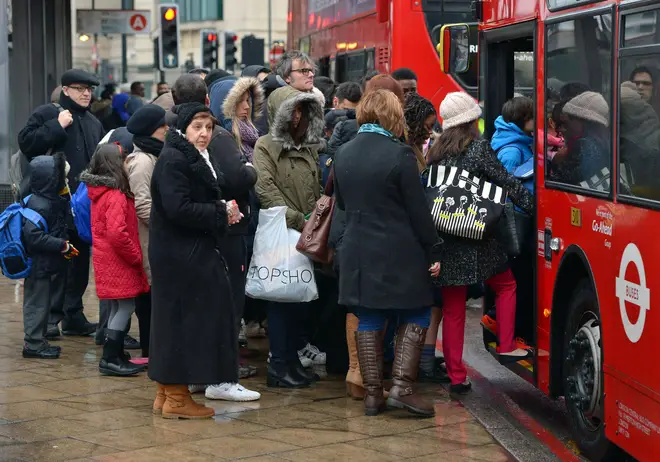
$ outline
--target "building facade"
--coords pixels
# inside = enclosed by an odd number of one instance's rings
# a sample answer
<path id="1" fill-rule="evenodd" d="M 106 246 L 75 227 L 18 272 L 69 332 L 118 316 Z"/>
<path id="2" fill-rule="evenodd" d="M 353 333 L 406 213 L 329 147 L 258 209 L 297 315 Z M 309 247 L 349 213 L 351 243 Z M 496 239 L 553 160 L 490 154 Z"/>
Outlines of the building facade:
<path id="1" fill-rule="evenodd" d="M 180 36 L 181 37 L 179 59 L 182 69 L 165 73 L 165 80 L 171 83 L 185 68 L 186 63 L 195 67 L 201 67 L 200 31 L 204 29 L 216 29 L 222 38 L 224 31 L 231 31 L 238 36 L 236 57 L 241 61 L 241 38 L 250 34 L 264 39 L 264 63 L 268 64 L 269 1 L 271 6 L 270 24 L 272 41 L 286 41 L 288 0 L 131 0 L 71 0 L 71 13 L 74 23 L 72 29 L 72 57 L 74 66 L 98 73 L 102 80 L 121 82 L 122 76 L 122 45 L 121 35 L 94 36 L 88 35 L 81 38 L 75 23 L 76 9 L 121 9 L 122 4 L 132 4 L 132 10 L 151 10 L 152 26 L 152 35 L 127 35 L 127 82 L 142 81 L 145 85 L 148 98 L 155 89 L 155 85 L 160 79 L 160 74 L 154 66 L 155 55 L 153 39 L 157 37 L 159 4 L 175 4 L 179 6 Z M 220 68 L 224 66 L 222 43 L 220 39 L 220 47 L 218 51 Z M 235 70 L 240 70 L 240 64 Z"/>

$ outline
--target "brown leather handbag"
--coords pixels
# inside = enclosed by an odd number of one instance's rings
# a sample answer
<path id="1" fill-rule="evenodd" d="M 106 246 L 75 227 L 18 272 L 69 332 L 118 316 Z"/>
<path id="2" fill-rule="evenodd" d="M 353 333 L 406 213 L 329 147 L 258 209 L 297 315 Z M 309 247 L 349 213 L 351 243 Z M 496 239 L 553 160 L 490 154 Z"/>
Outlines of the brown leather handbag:
<path id="1" fill-rule="evenodd" d="M 296 247 L 299 252 L 309 257 L 314 261 L 324 264 L 330 264 L 333 258 L 334 252 L 328 248 L 328 241 L 335 204 L 335 199 L 332 195 L 333 185 L 333 171 L 331 171 L 326 185 L 325 194 L 317 201 L 308 221 L 306 222 Z"/>

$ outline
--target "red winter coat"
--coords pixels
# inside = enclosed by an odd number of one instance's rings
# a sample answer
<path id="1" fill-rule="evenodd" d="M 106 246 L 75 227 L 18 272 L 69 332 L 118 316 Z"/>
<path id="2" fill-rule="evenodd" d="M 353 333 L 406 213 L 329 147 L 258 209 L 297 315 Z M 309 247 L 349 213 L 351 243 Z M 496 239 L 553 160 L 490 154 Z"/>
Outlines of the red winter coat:
<path id="1" fill-rule="evenodd" d="M 89 197 L 91 201 L 92 252 L 97 294 L 99 299 L 122 299 L 133 298 L 148 291 L 149 287 L 142 265 L 142 254 L 139 242 L 138 223 L 134 200 L 129 198 L 117 188 L 114 179 L 90 174 L 85 171 L 81 176 L 81 181 L 87 184 Z"/>

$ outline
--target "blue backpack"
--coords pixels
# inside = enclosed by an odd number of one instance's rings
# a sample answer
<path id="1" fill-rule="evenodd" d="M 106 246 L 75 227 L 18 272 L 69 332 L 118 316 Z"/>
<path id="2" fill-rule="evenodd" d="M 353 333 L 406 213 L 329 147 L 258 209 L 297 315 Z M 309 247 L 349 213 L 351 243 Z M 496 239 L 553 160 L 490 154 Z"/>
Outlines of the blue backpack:
<path id="1" fill-rule="evenodd" d="M 91 219 L 91 201 L 88 195 L 88 189 L 86 184 L 81 182 L 72 197 L 70 202 L 75 226 L 78 234 L 82 240 L 88 244 L 92 244 Z"/>
<path id="2" fill-rule="evenodd" d="M 32 266 L 32 259 L 28 257 L 27 253 L 22 241 L 21 236 L 23 225 L 23 219 L 27 219 L 36 226 L 40 226 L 46 232 L 48 232 L 48 227 L 44 218 L 37 212 L 24 206 L 29 200 L 32 195 L 28 195 L 22 202 L 13 203 L 0 214 L 0 264 L 3 275 L 10 279 L 23 279 L 29 276 Z"/>

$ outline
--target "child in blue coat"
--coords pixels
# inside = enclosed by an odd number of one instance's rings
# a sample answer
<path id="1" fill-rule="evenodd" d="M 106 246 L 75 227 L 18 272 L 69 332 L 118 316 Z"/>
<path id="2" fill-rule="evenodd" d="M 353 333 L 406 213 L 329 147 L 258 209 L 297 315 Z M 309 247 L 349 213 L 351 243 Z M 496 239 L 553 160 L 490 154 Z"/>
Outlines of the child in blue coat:
<path id="1" fill-rule="evenodd" d="M 504 104 L 501 115 L 496 119 L 495 124 L 496 131 L 491 140 L 491 147 L 497 154 L 498 158 L 510 173 L 514 173 L 516 169 L 533 157 L 532 148 L 534 124 L 534 109 L 533 100 L 527 97 L 521 96 L 512 98 Z"/>

